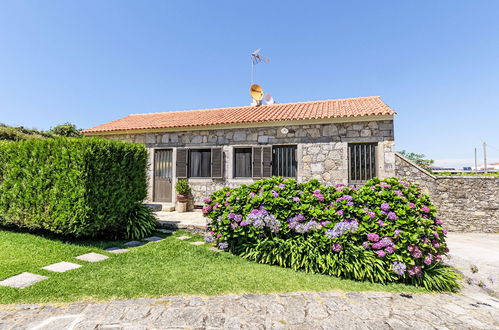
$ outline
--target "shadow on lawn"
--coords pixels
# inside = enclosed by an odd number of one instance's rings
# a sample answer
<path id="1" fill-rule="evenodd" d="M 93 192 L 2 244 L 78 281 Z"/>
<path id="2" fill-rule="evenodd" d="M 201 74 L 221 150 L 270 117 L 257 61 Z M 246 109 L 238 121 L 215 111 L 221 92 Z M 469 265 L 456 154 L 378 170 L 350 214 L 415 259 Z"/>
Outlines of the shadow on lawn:
<path id="1" fill-rule="evenodd" d="M 22 228 L 12 227 L 0 226 L 0 231 L 5 231 L 13 233 L 35 235 L 51 241 L 57 241 L 61 243 L 85 247 L 92 247 L 101 249 L 105 249 L 113 247 L 127 247 L 123 244 L 132 240 L 130 239 L 126 239 L 109 236 L 100 236 L 91 238 L 87 237 L 76 237 L 69 235 L 64 235 L 56 234 L 46 230 L 31 230 Z M 149 236 L 157 236 L 165 238 L 171 236 L 171 234 L 155 231 Z"/>

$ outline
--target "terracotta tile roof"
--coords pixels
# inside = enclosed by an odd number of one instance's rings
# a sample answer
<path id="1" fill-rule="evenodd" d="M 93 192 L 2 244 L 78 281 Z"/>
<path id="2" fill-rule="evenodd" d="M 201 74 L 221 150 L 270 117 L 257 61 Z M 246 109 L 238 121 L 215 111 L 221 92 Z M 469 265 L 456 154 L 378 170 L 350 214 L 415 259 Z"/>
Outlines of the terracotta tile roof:
<path id="1" fill-rule="evenodd" d="M 316 101 L 269 105 L 236 107 L 185 111 L 138 114 L 133 114 L 121 119 L 84 130 L 83 133 L 91 133 L 151 129 L 164 129 L 196 127 L 204 126 L 281 121 L 295 121 L 319 119 L 355 117 L 381 115 L 392 115 L 396 113 L 377 96 L 343 99 Z"/>

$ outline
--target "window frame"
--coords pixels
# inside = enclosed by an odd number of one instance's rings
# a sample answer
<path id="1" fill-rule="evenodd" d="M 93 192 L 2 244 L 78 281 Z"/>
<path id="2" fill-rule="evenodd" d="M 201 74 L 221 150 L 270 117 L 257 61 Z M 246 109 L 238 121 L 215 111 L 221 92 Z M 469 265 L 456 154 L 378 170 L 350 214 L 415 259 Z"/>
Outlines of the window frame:
<path id="1" fill-rule="evenodd" d="M 233 168 L 232 175 L 233 179 L 251 179 L 253 176 L 253 150 L 252 146 L 234 146 L 232 150 L 233 159 L 232 166 L 233 164 Z M 236 175 L 237 171 L 237 156 L 238 150 L 243 150 L 244 148 L 249 155 L 250 170 L 248 176 L 238 176 Z"/>
<path id="2" fill-rule="evenodd" d="M 378 176 L 378 142 L 351 142 L 347 144 L 348 175 L 348 184 L 362 184 L 371 179 Z M 359 146 L 364 145 L 369 146 L 372 148 L 369 152 L 369 156 L 364 154 L 365 158 L 359 160 L 364 162 L 364 172 L 365 170 L 364 176 L 360 173 L 360 179 L 352 179 L 353 164 L 352 159 L 352 151 L 351 151 L 354 146 Z M 368 157 L 372 158 L 369 165 L 365 162 Z M 368 167 L 370 178 L 367 174 Z M 361 159 L 362 157 L 362 152 L 361 154 Z M 364 153 L 366 152 L 364 149 Z"/>
<path id="3" fill-rule="evenodd" d="M 272 145 L 272 162 L 271 166 L 272 176 L 279 176 L 296 179 L 298 176 L 298 145 L 296 144 L 284 144 L 280 145 Z M 276 168 L 278 165 L 278 161 L 276 158 L 275 150 L 279 149 L 282 148 L 290 148 L 292 149 L 291 158 L 291 172 L 295 172 L 293 176 L 286 176 L 276 173 Z"/>
<path id="4" fill-rule="evenodd" d="M 197 179 L 208 179 L 212 178 L 212 171 L 213 153 L 211 148 L 188 148 L 187 151 L 187 176 L 188 178 Z M 210 170 L 209 176 L 192 176 L 191 169 L 192 164 L 191 157 L 191 153 L 194 152 L 206 152 L 210 154 L 209 163 L 209 172 Z"/>

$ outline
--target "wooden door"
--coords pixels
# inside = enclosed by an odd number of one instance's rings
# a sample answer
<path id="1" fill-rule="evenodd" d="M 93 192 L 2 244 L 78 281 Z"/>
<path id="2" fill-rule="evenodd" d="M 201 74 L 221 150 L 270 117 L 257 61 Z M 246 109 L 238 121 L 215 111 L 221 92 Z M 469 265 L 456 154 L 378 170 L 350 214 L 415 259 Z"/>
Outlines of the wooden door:
<path id="1" fill-rule="evenodd" d="M 166 149 L 157 149 L 154 153 L 154 202 L 172 202 L 172 150 Z"/>

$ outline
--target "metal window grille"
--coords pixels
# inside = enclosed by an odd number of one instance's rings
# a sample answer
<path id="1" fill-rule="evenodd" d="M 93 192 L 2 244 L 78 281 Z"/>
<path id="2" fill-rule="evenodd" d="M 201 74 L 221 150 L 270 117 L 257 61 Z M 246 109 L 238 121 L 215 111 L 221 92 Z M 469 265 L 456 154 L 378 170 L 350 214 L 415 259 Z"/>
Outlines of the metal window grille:
<path id="1" fill-rule="evenodd" d="M 296 156 L 296 146 L 274 146 L 272 151 L 273 153 L 272 164 L 273 176 L 296 177 L 296 169 L 297 165 Z"/>
<path id="2" fill-rule="evenodd" d="M 376 159 L 377 143 L 352 143 L 348 144 L 349 162 L 349 183 L 355 184 L 359 184 L 364 182 L 376 176 Z"/>

